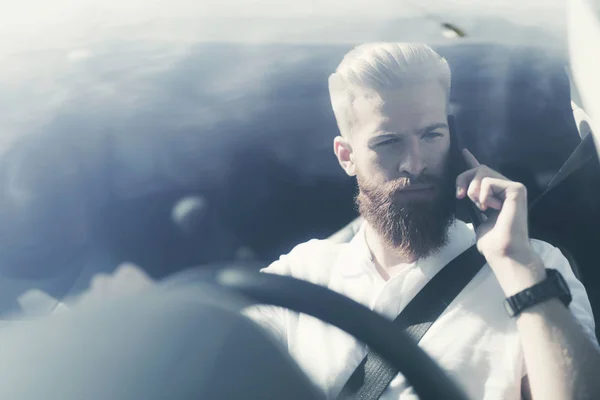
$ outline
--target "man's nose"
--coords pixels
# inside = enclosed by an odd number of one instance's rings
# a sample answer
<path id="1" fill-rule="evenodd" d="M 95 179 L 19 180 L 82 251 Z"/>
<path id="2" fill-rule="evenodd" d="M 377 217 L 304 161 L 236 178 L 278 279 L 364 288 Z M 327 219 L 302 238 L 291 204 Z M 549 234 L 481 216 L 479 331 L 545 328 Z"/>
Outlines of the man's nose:
<path id="1" fill-rule="evenodd" d="M 399 167 L 399 171 L 401 175 L 409 177 L 420 177 L 426 168 L 426 164 L 423 157 L 419 140 L 409 140 L 405 147 L 403 153 L 402 151 Z"/>

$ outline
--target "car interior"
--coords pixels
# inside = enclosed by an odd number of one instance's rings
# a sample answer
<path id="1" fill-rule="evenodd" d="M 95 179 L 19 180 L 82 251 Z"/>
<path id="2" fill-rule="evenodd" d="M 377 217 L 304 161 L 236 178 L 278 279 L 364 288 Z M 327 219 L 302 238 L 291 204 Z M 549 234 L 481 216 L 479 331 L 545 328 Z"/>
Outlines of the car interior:
<path id="1" fill-rule="evenodd" d="M 277 53 L 283 58 L 299 51 L 304 54 L 303 61 L 277 72 L 290 75 L 310 64 L 316 72 L 299 74 L 290 80 L 275 79 L 266 99 L 266 115 L 259 115 L 245 123 L 247 128 L 231 128 L 246 138 L 254 138 L 260 143 L 281 126 L 290 126 L 290 148 L 300 139 L 308 141 L 315 137 L 314 143 L 305 144 L 298 152 L 323 169 L 314 172 L 303 166 L 284 165 L 270 146 L 252 148 L 231 163 L 227 179 L 213 191 L 207 190 L 210 184 L 198 181 L 194 187 L 165 190 L 136 198 L 111 202 L 105 208 L 101 228 L 110 248 L 119 258 L 131 260 L 147 269 L 153 276 L 164 277 L 186 267 L 210 263 L 232 261 L 238 247 L 250 248 L 254 264 L 259 268 L 288 251 L 296 244 L 315 237 L 347 242 L 359 226 L 353 201 L 355 183 L 343 175 L 330 151 L 329 144 L 336 133 L 335 121 L 328 105 L 328 92 L 324 82 L 337 61 L 349 47 L 314 49 L 277 46 Z M 573 112 L 570 81 L 563 61 L 543 49 L 527 46 L 520 48 L 491 44 L 467 44 L 435 47 L 447 59 L 454 70 L 451 103 L 455 110 L 459 140 L 484 163 L 513 179 L 527 184 L 530 203 L 537 203 L 530 217 L 532 236 L 553 243 L 568 255 L 577 274 L 586 286 L 594 309 L 599 308 L 598 277 L 592 252 L 600 220 L 598 187 L 589 183 L 599 178 L 600 170 L 591 135 L 580 138 L 580 129 L 586 130 L 585 121 L 579 117 L 578 126 Z M 209 211 L 184 235 L 171 217 L 173 208 L 180 198 L 198 193 L 208 199 Z M 540 201 L 536 201 L 576 148 L 580 163 Z M 223 59 L 235 59 L 242 49 L 233 46 L 221 49 Z M 302 115 L 303 122 L 296 122 L 297 114 Z M 291 96 L 299 88 L 303 89 L 297 96 Z M 303 101 L 307 95 L 315 101 Z M 263 48 L 252 54 L 262 54 Z"/>
<path id="2" fill-rule="evenodd" d="M 64 90 L 48 116 L 13 126 L 15 132 L 28 131 L 1 149 L 0 168 L 1 263 L 49 269 L 90 257 L 103 265 L 102 272 L 111 273 L 123 262 L 135 264 L 159 283 L 155 291 L 103 305 L 89 305 L 69 315 L 0 330 L 0 398 L 125 399 L 195 398 L 307 399 L 325 398 L 282 348 L 239 311 L 258 302 L 277 305 L 316 316 L 354 335 L 401 369 L 422 399 L 465 399 L 464 394 L 434 361 L 387 319 L 320 287 L 279 277 L 257 277 L 257 271 L 312 237 L 346 244 L 357 234 L 362 222 L 355 207 L 356 182 L 344 174 L 332 153 L 332 139 L 339 133 L 330 104 L 326 79 L 355 43 L 310 43 L 203 41 L 182 43 L 133 38 L 126 40 L 104 39 L 64 57 L 60 49 L 16 55 L 11 59 L 17 70 L 53 61 L 55 78 Z M 452 74 L 450 105 L 460 143 L 485 164 L 528 188 L 530 235 L 560 248 L 586 289 L 596 318 L 596 336 L 600 338 L 600 275 L 596 251 L 600 234 L 600 161 L 593 123 L 574 81 L 567 54 L 543 45 L 504 43 L 472 39 L 459 28 L 447 23 L 455 38 L 428 43 L 451 64 Z M 26 97 L 44 97 L 42 84 L 39 92 L 22 90 Z M 350 322 L 358 315 L 367 322 L 361 328 Z M 36 114 L 34 101 L 25 111 Z"/>

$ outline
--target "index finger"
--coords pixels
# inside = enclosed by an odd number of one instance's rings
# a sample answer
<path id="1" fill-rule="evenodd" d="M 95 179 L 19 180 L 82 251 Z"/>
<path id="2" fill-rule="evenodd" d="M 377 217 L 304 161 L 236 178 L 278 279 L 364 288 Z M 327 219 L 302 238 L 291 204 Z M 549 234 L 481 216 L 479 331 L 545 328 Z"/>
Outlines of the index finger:
<path id="1" fill-rule="evenodd" d="M 473 154 L 467 149 L 466 148 L 462 150 L 463 157 L 466 163 L 469 168 L 475 168 L 479 166 L 480 166 L 480 164 Z"/>

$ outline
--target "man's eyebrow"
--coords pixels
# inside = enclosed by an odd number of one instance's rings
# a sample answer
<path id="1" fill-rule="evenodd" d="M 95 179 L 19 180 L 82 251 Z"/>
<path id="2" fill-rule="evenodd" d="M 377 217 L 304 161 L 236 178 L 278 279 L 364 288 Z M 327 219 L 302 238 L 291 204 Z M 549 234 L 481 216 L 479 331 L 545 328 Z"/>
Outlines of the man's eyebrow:
<path id="1" fill-rule="evenodd" d="M 422 134 L 430 132 L 440 128 L 449 128 L 448 124 L 446 123 L 434 123 L 436 124 L 432 124 L 421 129 L 420 132 Z"/>
<path id="2" fill-rule="evenodd" d="M 368 143 L 371 145 L 390 139 L 400 138 L 405 135 L 400 133 L 392 132 L 384 132 L 373 137 L 368 140 Z M 437 129 L 444 128 L 448 129 L 449 127 L 447 123 L 434 123 L 423 128 L 418 131 L 419 136 L 420 135 L 433 131 Z"/>

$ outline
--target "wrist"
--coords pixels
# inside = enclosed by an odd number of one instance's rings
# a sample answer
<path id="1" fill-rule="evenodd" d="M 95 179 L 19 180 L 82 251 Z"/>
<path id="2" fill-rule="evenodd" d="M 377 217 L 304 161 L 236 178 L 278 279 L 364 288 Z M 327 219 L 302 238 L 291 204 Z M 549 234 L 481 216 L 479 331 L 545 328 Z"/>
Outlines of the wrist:
<path id="1" fill-rule="evenodd" d="M 541 259 L 532 249 L 530 254 L 523 254 L 518 257 L 498 257 L 487 261 L 493 271 L 502 289 L 507 297 L 511 296 L 535 285 L 546 279 L 546 271 Z"/>
<path id="2" fill-rule="evenodd" d="M 529 240 L 519 240 L 519 245 L 516 244 L 504 246 L 500 246 L 500 248 L 489 249 L 488 251 L 483 251 L 483 254 L 490 265 L 495 264 L 505 264 L 508 262 L 515 264 L 529 265 L 534 263 L 539 258 L 537 254 L 533 249 Z"/>

